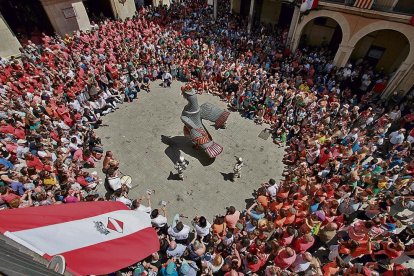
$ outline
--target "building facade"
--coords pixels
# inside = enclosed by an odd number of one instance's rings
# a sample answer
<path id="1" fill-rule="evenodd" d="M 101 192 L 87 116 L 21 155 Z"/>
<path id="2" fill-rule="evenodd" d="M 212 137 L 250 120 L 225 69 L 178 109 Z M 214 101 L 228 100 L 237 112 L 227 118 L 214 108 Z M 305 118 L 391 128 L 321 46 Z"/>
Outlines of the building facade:
<path id="1" fill-rule="evenodd" d="M 231 11 L 249 17 L 249 29 L 256 21 L 267 23 L 283 28 L 289 26 L 287 45 L 293 51 L 304 45 L 313 46 L 327 46 L 335 52 L 334 64 L 340 68 L 350 62 L 357 62 L 362 59 L 368 60 L 375 70 L 383 72 L 389 76 L 388 86 L 383 96 L 387 97 L 390 93 L 396 91 L 401 94 L 407 93 L 413 89 L 414 83 L 414 28 L 413 24 L 414 4 L 412 0 L 374 0 L 370 1 L 346 0 L 319 0 L 318 6 L 314 9 L 301 12 L 302 0 L 231 0 Z M 361 6 L 361 2 L 365 4 Z"/>

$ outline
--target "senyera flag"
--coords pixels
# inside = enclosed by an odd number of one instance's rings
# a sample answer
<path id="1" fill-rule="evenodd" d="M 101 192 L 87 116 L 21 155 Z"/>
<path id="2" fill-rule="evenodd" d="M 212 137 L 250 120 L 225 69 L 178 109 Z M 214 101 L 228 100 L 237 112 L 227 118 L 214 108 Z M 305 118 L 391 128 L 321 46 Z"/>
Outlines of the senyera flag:
<path id="1" fill-rule="evenodd" d="M 64 256 L 69 271 L 76 275 L 107 274 L 113 272 L 142 260 L 151 254 L 159 250 L 159 241 L 156 233 L 151 224 L 149 217 L 146 213 L 129 210 L 122 202 L 105 202 L 85 202 L 81 203 L 27 208 L 6 210 L 0 212 L 0 229 L 1 233 L 33 251 L 49 259 L 58 254 Z"/>
<path id="2" fill-rule="evenodd" d="M 358 8 L 367 9 L 371 9 L 372 6 L 374 2 L 374 0 L 356 0 L 353 6 Z"/>

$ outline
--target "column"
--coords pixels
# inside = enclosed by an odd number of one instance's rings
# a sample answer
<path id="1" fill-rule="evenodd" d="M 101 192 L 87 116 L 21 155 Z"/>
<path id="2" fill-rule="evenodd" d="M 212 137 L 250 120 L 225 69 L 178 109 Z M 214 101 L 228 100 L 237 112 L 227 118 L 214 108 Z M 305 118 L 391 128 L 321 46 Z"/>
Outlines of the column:
<path id="1" fill-rule="evenodd" d="M 395 91 L 404 91 L 404 93 L 408 93 L 412 86 L 413 88 L 414 82 L 414 67 L 413 63 L 409 63 L 405 61 L 406 62 L 403 62 L 395 73 L 389 81 L 387 87 L 381 96 L 384 99 L 389 97 L 389 95 Z"/>
<path id="2" fill-rule="evenodd" d="M 250 35 L 251 32 L 253 21 L 254 8 L 255 0 L 251 0 L 250 3 L 250 7 L 248 19 L 248 25 L 247 30 Z"/>
<path id="3" fill-rule="evenodd" d="M 218 5 L 218 0 L 214 0 L 213 8 L 214 10 L 214 17 L 215 21 L 217 19 Z"/>
<path id="4" fill-rule="evenodd" d="M 0 48 L 0 57 L 2 57 L 19 56 L 20 54 L 19 47 L 20 49 L 21 45 L 17 38 L 11 30 L 8 25 L 3 16 L 0 13 L 0 41 L 1 39 Z"/>
<path id="5" fill-rule="evenodd" d="M 354 49 L 354 46 L 347 45 L 343 44 L 340 44 L 335 56 L 333 64 L 338 67 L 344 67 L 347 63 Z"/>
<path id="6" fill-rule="evenodd" d="M 68 0 L 64 1 L 58 0 L 41 0 L 41 2 L 55 31 L 60 35 L 63 36 L 66 34 L 70 34 L 74 31 L 79 30 L 86 30 L 90 29 L 90 22 L 83 3 L 81 0 Z"/>
<path id="7" fill-rule="evenodd" d="M 136 11 L 136 7 L 134 1 L 135 0 L 125 0 L 125 2 L 117 0 L 111 0 L 111 4 L 115 17 L 120 19 L 123 20 L 128 17 L 130 18 L 134 15 Z"/>
<path id="8" fill-rule="evenodd" d="M 230 0 L 230 13 L 232 13 L 233 9 L 233 1 L 235 0 Z"/>
<path id="9" fill-rule="evenodd" d="M 291 48 L 293 45 L 293 36 L 296 30 L 300 16 L 300 9 L 299 7 L 295 5 L 294 9 L 294 13 L 293 13 L 288 35 L 286 43 L 286 47 L 287 47 Z"/>

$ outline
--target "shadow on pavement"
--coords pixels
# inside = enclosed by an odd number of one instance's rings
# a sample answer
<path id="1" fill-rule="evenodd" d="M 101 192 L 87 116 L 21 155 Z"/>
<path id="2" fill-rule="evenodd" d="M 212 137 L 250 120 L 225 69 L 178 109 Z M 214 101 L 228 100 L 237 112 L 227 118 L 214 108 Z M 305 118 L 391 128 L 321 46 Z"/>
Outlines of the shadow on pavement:
<path id="1" fill-rule="evenodd" d="M 245 206 L 246 210 L 252 206 L 255 202 L 255 198 L 247 198 L 249 199 L 245 199 L 246 207 Z"/>
<path id="2" fill-rule="evenodd" d="M 224 181 L 232 181 L 233 177 L 233 173 L 226 173 L 220 172 L 223 177 Z"/>
<path id="3" fill-rule="evenodd" d="M 180 151 L 186 154 L 195 158 L 204 166 L 208 166 L 215 162 L 215 158 L 209 158 L 205 153 L 200 150 L 195 150 L 192 146 L 192 144 L 190 140 L 184 136 L 175 136 L 173 137 L 169 136 L 161 135 L 161 142 L 169 146 L 165 150 L 165 154 L 169 157 L 174 165 L 179 159 L 180 155 Z"/>
<path id="4" fill-rule="evenodd" d="M 172 180 L 183 181 L 183 179 L 180 179 L 178 175 L 179 174 L 174 174 L 171 170 L 170 173 L 167 179 L 168 180 Z"/>

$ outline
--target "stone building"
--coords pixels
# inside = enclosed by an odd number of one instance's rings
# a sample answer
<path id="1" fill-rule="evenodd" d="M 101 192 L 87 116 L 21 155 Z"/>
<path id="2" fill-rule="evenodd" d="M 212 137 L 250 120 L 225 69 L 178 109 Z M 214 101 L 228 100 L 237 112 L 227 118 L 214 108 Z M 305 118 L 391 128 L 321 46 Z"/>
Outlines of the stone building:
<path id="1" fill-rule="evenodd" d="M 349 62 L 356 62 L 361 59 L 368 60 L 375 69 L 383 71 L 391 77 L 383 97 L 394 91 L 404 94 L 412 90 L 414 85 L 414 4 L 413 0 L 320 0 L 315 9 L 301 11 L 302 0 L 231 0 L 231 6 L 232 12 L 238 13 L 249 18 L 249 27 L 256 22 L 263 22 L 288 28 L 287 43 L 291 50 L 296 50 L 300 45 L 323 46 L 328 46 L 336 52 L 334 60 L 335 65 L 339 67 L 344 66 Z"/>

